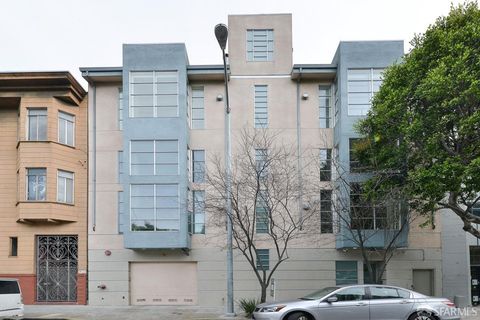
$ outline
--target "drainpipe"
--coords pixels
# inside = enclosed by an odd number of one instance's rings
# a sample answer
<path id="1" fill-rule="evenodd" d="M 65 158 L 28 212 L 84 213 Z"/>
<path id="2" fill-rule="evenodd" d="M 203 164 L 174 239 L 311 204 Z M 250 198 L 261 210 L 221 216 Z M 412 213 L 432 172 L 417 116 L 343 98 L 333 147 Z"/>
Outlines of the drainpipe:
<path id="1" fill-rule="evenodd" d="M 92 165 L 91 163 L 92 169 L 92 208 L 92 229 L 95 233 L 96 225 L 96 86 L 92 83 L 92 118 L 93 126 L 92 124 L 93 129 L 92 136 Z"/>
<path id="2" fill-rule="evenodd" d="M 303 182 L 302 174 L 302 170 L 301 147 L 301 117 L 300 104 L 301 100 L 300 91 L 300 85 L 301 79 L 302 69 L 300 66 L 299 71 L 299 77 L 297 78 L 296 95 L 297 100 L 296 103 L 297 128 L 297 165 L 299 185 L 298 208 L 299 212 L 300 230 L 304 227 L 302 225 L 303 223 L 303 187 L 302 180 Z"/>

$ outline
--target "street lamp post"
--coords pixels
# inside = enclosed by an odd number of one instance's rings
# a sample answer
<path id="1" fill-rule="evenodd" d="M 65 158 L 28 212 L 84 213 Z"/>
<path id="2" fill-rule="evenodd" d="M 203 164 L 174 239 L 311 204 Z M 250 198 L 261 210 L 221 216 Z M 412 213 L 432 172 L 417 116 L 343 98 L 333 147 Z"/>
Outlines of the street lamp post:
<path id="1" fill-rule="evenodd" d="M 216 38 L 222 51 L 224 70 L 225 92 L 225 140 L 226 148 L 225 153 L 226 175 L 227 184 L 226 189 L 226 201 L 227 223 L 227 305 L 226 316 L 235 316 L 234 310 L 233 293 L 233 260 L 232 237 L 233 232 L 232 227 L 232 221 L 231 192 L 232 187 L 231 174 L 232 169 L 231 166 L 231 120 L 228 87 L 228 80 L 226 60 L 226 54 L 225 50 L 228 37 L 228 27 L 224 24 L 217 24 L 214 29 Z"/>

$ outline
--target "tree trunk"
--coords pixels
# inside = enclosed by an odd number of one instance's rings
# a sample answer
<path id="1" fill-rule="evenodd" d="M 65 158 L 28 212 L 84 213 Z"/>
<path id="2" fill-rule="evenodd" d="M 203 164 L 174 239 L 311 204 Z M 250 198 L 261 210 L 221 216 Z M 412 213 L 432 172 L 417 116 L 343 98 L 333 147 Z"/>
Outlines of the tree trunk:
<path id="1" fill-rule="evenodd" d="M 267 286 L 266 284 L 261 284 L 261 295 L 260 302 L 262 303 L 266 302 Z"/>

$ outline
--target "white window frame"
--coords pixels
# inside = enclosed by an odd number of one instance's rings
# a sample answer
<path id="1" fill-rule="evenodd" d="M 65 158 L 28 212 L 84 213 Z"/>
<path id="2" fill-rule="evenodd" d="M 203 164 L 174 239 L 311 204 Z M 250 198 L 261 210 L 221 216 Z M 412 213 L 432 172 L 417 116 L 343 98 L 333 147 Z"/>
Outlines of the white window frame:
<path id="1" fill-rule="evenodd" d="M 254 128 L 263 129 L 267 129 L 269 126 L 269 106 L 268 108 L 269 86 L 267 85 L 260 85 L 256 84 L 255 86 L 254 84 Z M 265 108 L 257 107 L 257 97 L 258 99 L 256 92 L 257 92 L 257 88 L 259 88 L 261 87 L 265 88 L 265 97 L 266 101 L 265 104 Z M 261 124 L 257 125 L 257 108 L 260 112 L 260 109 L 265 109 L 266 111 L 266 120 L 265 124 Z M 262 103 L 264 102 L 259 102 Z"/>
<path id="2" fill-rule="evenodd" d="M 47 195 L 48 197 L 47 190 L 48 183 L 47 180 L 47 168 L 43 167 L 28 167 L 27 169 L 26 167 L 25 178 L 26 176 L 25 187 L 26 185 L 25 193 L 25 197 L 26 201 L 47 201 Z M 31 169 L 45 169 L 45 199 L 43 200 L 39 200 L 37 199 L 33 200 L 29 200 L 28 197 L 29 182 L 28 179 L 29 176 L 28 171 Z"/>
<path id="3" fill-rule="evenodd" d="M 180 107 L 179 100 L 179 74 L 178 70 L 131 70 L 129 73 L 129 90 L 128 94 L 129 104 L 129 118 L 166 118 L 179 117 L 179 111 Z M 153 84 L 152 82 L 153 88 L 152 94 L 153 104 L 152 106 L 153 110 L 153 116 L 134 116 L 134 112 L 132 108 L 134 108 L 133 103 L 133 89 L 132 74 L 139 73 L 142 72 L 151 72 L 153 76 Z M 175 94 L 176 96 L 176 115 L 170 117 L 158 116 L 157 109 L 159 107 L 156 103 L 156 97 L 158 93 L 156 85 L 157 83 L 155 79 L 157 73 L 176 73 L 176 90 Z"/>
<path id="4" fill-rule="evenodd" d="M 324 129 L 333 128 L 332 121 L 333 123 L 332 114 L 333 109 L 332 104 L 332 100 L 334 99 L 333 94 L 334 85 L 331 83 L 319 83 L 318 88 L 318 99 L 319 99 L 318 103 L 319 109 L 318 108 L 319 115 L 318 120 L 319 118 L 319 128 Z M 323 108 L 320 104 L 320 99 L 323 98 L 329 98 L 329 104 L 324 107 Z M 329 87 L 328 88 L 330 94 L 325 96 L 321 95 L 320 94 L 320 90 L 323 86 L 323 88 Z M 320 111 L 322 108 L 328 110 L 328 117 L 321 117 L 321 115 Z M 328 122 L 326 127 L 322 127 L 320 121 L 327 118 Z"/>
<path id="5" fill-rule="evenodd" d="M 174 176 L 179 174 L 180 160 L 179 140 L 177 139 L 141 139 L 137 140 L 135 139 L 129 141 L 129 174 L 132 176 L 147 176 L 145 175 L 133 175 L 132 172 L 132 141 L 144 141 L 153 142 L 153 171 L 154 172 L 149 175 L 156 176 Z M 177 143 L 177 170 L 175 174 L 161 175 L 157 175 L 156 172 L 156 142 L 159 141 L 176 141 Z"/>
<path id="6" fill-rule="evenodd" d="M 201 130 L 206 128 L 206 121 L 205 100 L 205 86 L 201 85 L 192 85 L 191 89 L 192 95 L 191 93 L 190 116 L 190 128 L 193 130 Z M 194 105 L 194 93 L 195 90 L 200 90 L 201 88 L 202 94 L 203 104 L 203 108 L 195 108 Z M 197 118 L 199 119 L 194 118 L 194 109 L 203 109 L 203 118 Z M 194 120 L 200 121 L 199 120 L 203 121 L 203 125 L 200 127 L 194 127 Z"/>
<path id="7" fill-rule="evenodd" d="M 45 107 L 30 107 L 28 108 L 27 109 L 26 121 L 25 132 L 25 140 L 28 141 L 48 141 L 48 109 Z M 46 113 L 45 118 L 46 116 L 46 139 L 44 140 L 38 140 L 40 139 L 32 140 L 30 138 L 30 110 L 44 110 Z M 37 138 L 38 136 L 38 125 L 37 127 Z"/>
<path id="8" fill-rule="evenodd" d="M 377 67 L 373 67 L 375 68 L 369 67 L 371 68 L 348 68 L 347 71 L 347 115 L 350 116 L 359 117 L 366 116 L 372 105 L 372 101 L 373 97 L 376 92 L 373 85 L 375 81 L 379 81 L 383 82 L 383 79 L 379 80 L 375 80 L 373 77 L 375 69 L 376 70 L 380 70 L 382 74 L 386 68 Z M 348 89 L 348 85 L 350 81 L 354 82 L 367 81 L 369 82 L 369 92 L 354 92 L 357 93 L 369 93 L 370 95 L 369 105 L 369 109 L 365 112 L 362 111 L 362 114 L 353 114 L 350 110 L 350 102 L 349 93 L 351 93 Z M 368 71 L 370 72 L 368 80 L 349 80 L 348 77 L 348 72 L 351 70 L 361 70 Z M 362 104 L 351 104 L 354 105 L 364 105 Z"/>
<path id="9" fill-rule="evenodd" d="M 76 130 L 76 116 L 72 114 L 59 110 L 58 113 L 58 126 L 57 130 L 58 142 L 61 144 L 67 145 L 68 146 L 75 147 L 76 141 L 75 142 Z M 72 123 L 72 144 L 67 144 L 68 141 L 64 142 L 61 141 L 60 130 L 60 126 L 61 120 Z M 73 122 L 60 116 L 65 115 L 73 118 Z M 68 128 L 65 123 L 65 140 L 67 140 L 68 135 L 67 128 Z"/>
<path id="10" fill-rule="evenodd" d="M 178 219 L 178 223 L 179 227 L 178 230 L 157 230 L 157 213 L 156 211 L 157 207 L 156 203 L 157 193 L 157 185 L 176 185 L 177 194 L 176 196 L 180 202 L 180 189 L 178 183 L 129 183 L 129 193 L 128 197 L 129 205 L 129 213 L 128 211 L 129 219 L 129 223 L 128 230 L 131 232 L 149 232 L 147 233 L 156 232 L 180 232 L 181 228 L 181 218 L 180 214 L 181 206 L 179 202 L 177 210 Z M 132 205 L 132 186 L 136 185 L 153 185 L 153 191 L 154 189 L 153 198 L 154 198 L 153 205 L 154 205 L 153 210 L 154 215 L 153 219 L 154 223 L 154 231 L 148 231 L 132 230 L 132 211 L 131 213 Z M 124 200 L 125 202 L 125 197 Z"/>
<path id="11" fill-rule="evenodd" d="M 57 202 L 69 204 L 74 204 L 75 202 L 75 173 L 70 171 L 57 169 L 57 174 L 57 198 L 56 196 Z M 59 197 L 59 183 L 60 173 L 64 173 L 71 174 L 72 176 L 72 202 L 68 202 L 66 201 L 67 197 L 67 185 L 65 182 L 65 188 L 64 193 L 65 197 L 65 201 L 60 200 Z M 61 178 L 68 179 L 70 178 L 64 177 Z"/>

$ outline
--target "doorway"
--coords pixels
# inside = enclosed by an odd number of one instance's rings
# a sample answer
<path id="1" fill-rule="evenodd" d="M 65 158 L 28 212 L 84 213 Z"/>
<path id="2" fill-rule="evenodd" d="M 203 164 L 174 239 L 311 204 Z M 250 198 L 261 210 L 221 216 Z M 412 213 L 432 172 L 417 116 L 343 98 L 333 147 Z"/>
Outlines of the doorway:
<path id="1" fill-rule="evenodd" d="M 434 285 L 433 287 L 434 279 L 434 270 L 430 269 L 413 269 L 413 290 L 426 295 L 429 296 L 433 296 L 434 292 Z"/>

